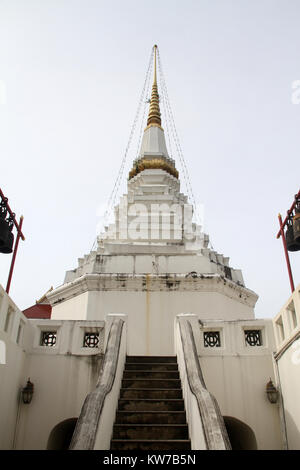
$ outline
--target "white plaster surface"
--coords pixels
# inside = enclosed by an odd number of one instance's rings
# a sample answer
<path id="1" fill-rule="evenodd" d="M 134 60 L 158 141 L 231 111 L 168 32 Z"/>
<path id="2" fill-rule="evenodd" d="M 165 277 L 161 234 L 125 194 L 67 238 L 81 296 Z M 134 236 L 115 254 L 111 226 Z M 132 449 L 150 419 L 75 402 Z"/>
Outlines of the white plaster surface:
<path id="1" fill-rule="evenodd" d="M 107 316 L 107 331 L 109 331 L 111 323 L 116 319 L 120 319 L 124 321 L 120 346 L 117 368 L 112 389 L 108 394 L 105 399 L 99 422 L 94 449 L 97 450 L 109 450 L 113 430 L 113 426 L 115 418 L 123 374 L 127 351 L 126 320 L 127 316 L 123 314 L 111 314 Z"/>

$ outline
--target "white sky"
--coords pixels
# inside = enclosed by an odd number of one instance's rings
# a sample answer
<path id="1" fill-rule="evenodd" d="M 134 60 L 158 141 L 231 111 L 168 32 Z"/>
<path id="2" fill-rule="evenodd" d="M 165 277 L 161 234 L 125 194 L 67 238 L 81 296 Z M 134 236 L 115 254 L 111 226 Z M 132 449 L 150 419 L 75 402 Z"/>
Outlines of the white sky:
<path id="1" fill-rule="evenodd" d="M 229 257 L 231 266 L 242 269 L 246 285 L 260 296 L 256 309 L 256 317 L 271 317 L 277 313 L 290 294 L 289 283 L 281 241 L 275 238 L 278 228 L 278 212 L 285 213 L 299 188 L 300 105 L 291 104 L 292 82 L 300 79 L 300 1 L 252 0 L 188 0 L 177 2 L 166 0 L 137 1 L 63 0 L 0 0 L 0 185 L 17 216 L 24 215 L 25 242 L 21 242 L 10 295 L 21 308 L 30 307 L 52 284 L 55 288 L 63 282 L 65 271 L 77 267 L 77 258 L 89 252 L 96 235 L 97 211 L 108 199 L 122 160 L 140 95 L 152 46 L 157 43 L 159 47 L 176 124 L 191 177 L 195 198 L 205 205 L 205 231 L 209 233 L 215 250 Z M 0 282 L 5 288 L 11 256 L 1 254 L 0 259 Z M 296 285 L 300 281 L 299 253 L 290 253 Z M 129 154 L 122 190 L 125 191 L 127 172 L 136 153 L 134 146 Z"/>

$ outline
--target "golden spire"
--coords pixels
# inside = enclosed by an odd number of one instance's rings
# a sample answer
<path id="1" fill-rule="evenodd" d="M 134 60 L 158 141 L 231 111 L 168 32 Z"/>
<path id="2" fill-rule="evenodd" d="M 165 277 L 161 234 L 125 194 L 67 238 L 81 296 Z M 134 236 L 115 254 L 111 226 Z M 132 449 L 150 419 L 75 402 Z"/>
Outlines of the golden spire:
<path id="1" fill-rule="evenodd" d="M 157 85 L 156 66 L 156 57 L 157 45 L 154 45 L 154 75 L 150 105 L 148 118 L 147 123 L 147 127 L 152 125 L 161 127 L 161 117 L 159 105 L 159 98 Z"/>

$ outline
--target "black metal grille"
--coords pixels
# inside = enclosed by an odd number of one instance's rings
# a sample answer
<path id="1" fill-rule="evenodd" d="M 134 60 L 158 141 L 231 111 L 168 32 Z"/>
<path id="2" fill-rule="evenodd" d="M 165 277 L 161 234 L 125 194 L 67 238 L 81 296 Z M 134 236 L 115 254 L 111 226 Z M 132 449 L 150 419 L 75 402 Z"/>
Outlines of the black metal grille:
<path id="1" fill-rule="evenodd" d="M 224 266 L 225 276 L 227 278 L 231 280 L 232 280 L 232 275 L 231 268 L 227 266 Z"/>
<path id="2" fill-rule="evenodd" d="M 244 331 L 246 344 L 247 344 L 250 346 L 260 346 L 262 345 L 262 341 L 261 330 L 246 330 Z"/>
<path id="3" fill-rule="evenodd" d="M 211 331 L 209 332 L 204 332 L 204 346 L 207 347 L 220 347 L 220 332 L 218 331 Z"/>
<path id="4" fill-rule="evenodd" d="M 55 346 L 56 343 L 57 333 L 56 331 L 49 331 L 45 332 L 42 332 L 41 337 L 41 346 L 48 346 L 52 347 Z"/>
<path id="5" fill-rule="evenodd" d="M 84 347 L 95 348 L 98 346 L 99 342 L 99 333 L 87 332 L 86 332 L 84 336 L 84 343 L 83 345 Z"/>

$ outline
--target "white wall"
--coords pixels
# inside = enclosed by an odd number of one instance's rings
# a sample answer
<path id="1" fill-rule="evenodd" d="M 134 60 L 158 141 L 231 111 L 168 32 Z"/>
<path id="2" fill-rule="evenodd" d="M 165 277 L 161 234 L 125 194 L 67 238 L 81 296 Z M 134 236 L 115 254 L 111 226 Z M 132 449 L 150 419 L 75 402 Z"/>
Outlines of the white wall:
<path id="1" fill-rule="evenodd" d="M 291 450 L 300 450 L 300 346 L 300 285 L 298 285 L 293 293 L 273 320 L 274 329 L 277 347 L 275 358 L 277 366 L 278 378 L 278 382 L 277 386 L 281 392 L 283 408 L 283 415 L 286 428 L 287 447 Z"/>
<path id="2" fill-rule="evenodd" d="M 88 292 L 84 292 L 79 295 L 70 299 L 69 297 L 67 305 L 65 305 L 65 302 L 59 303 L 55 305 L 52 309 L 51 319 L 74 320 L 83 320 L 87 319 L 86 314 L 87 309 L 88 311 L 88 300 L 89 296 Z"/>
<path id="3" fill-rule="evenodd" d="M 104 322 L 96 322 L 36 320 L 30 320 L 34 333 L 31 347 L 28 348 L 26 374 L 35 385 L 34 394 L 31 404 L 27 405 L 21 404 L 17 437 L 17 449 L 46 449 L 50 433 L 57 424 L 66 419 L 78 417 L 86 395 L 94 388 L 99 375 L 103 359 L 104 337 Z M 98 348 L 83 348 L 83 333 L 87 331 L 99 331 L 100 339 Z M 41 331 L 57 331 L 57 341 L 54 347 L 40 346 Z"/>
<path id="4" fill-rule="evenodd" d="M 204 322 L 200 329 L 201 335 L 200 347 L 198 349 L 202 371 L 207 388 L 216 398 L 221 409 L 222 415 L 237 418 L 249 426 L 254 431 L 259 449 L 282 449 L 283 442 L 280 430 L 279 405 L 269 403 L 266 393 L 266 385 L 270 378 L 275 382 L 272 354 L 275 349 L 272 320 L 254 320 L 235 322 Z M 259 329 L 263 327 L 263 346 L 247 346 L 244 340 L 244 329 Z M 205 348 L 203 344 L 203 331 L 218 330 L 222 331 L 220 348 Z"/>
<path id="5" fill-rule="evenodd" d="M 19 426 L 18 430 L 17 449 L 46 449 L 48 440 L 50 433 L 55 426 L 62 421 L 69 418 L 78 418 L 84 399 L 94 386 L 99 369 L 90 356 L 77 357 L 62 355 L 34 355 L 30 357 L 30 364 L 27 370 L 29 375 L 35 386 L 34 396 L 30 405 L 22 405 L 21 409 Z"/>
<path id="6" fill-rule="evenodd" d="M 65 320 L 71 318 L 74 312 L 81 312 L 80 317 L 89 320 L 103 320 L 110 311 L 122 311 L 128 313 L 128 355 L 168 355 L 174 353 L 174 340 L 172 332 L 175 317 L 182 312 L 188 312 L 197 314 L 202 318 L 220 319 L 225 318 L 229 320 L 253 318 L 253 308 L 232 298 L 220 292 L 203 292 L 195 290 L 184 290 L 154 291 L 147 287 L 147 276 L 143 290 L 135 289 L 134 286 L 116 290 L 90 291 L 60 303 L 53 305 L 52 320 L 61 319 Z M 84 302 L 80 297 L 84 295 Z"/>
<path id="7" fill-rule="evenodd" d="M 300 399 L 299 401 L 300 393 L 300 349 L 298 344 L 297 348 L 289 347 L 278 361 L 278 369 L 280 380 L 280 386 L 283 397 L 284 411 L 284 415 L 286 427 L 286 433 L 288 448 L 290 450 L 300 450 Z"/>
<path id="8" fill-rule="evenodd" d="M 0 337 L 2 354 L 5 351 L 5 355 L 0 362 L 0 449 L 12 449 L 14 441 L 16 425 L 18 417 L 18 413 L 21 389 L 25 386 L 28 378 L 26 373 L 27 359 L 25 350 L 32 339 L 32 332 L 29 324 L 26 318 L 7 294 L 0 284 Z M 6 321 L 9 311 L 11 313 L 9 325 Z M 20 324 L 22 329 L 18 338 L 18 333 Z M 8 331 L 4 331 L 6 325 Z"/>
<path id="9" fill-rule="evenodd" d="M 94 388 L 99 372 L 103 357 L 104 339 L 104 321 L 72 321 L 28 320 L 0 286 L 0 340 L 5 344 L 6 354 L 6 364 L 0 364 L 0 449 L 7 450 L 14 448 L 19 449 L 46 449 L 48 438 L 52 428 L 65 419 L 78 417 L 83 402 L 87 394 Z M 83 348 L 83 335 L 85 330 L 101 332 L 99 348 Z M 56 347 L 48 347 L 40 346 L 41 331 L 58 331 Z M 32 402 L 24 405 L 21 399 L 21 390 L 26 384 L 28 377 L 34 384 L 34 392 Z M 7 311 L 12 312 L 11 321 L 5 332 Z M 20 322 L 22 322 L 23 331 L 18 335 Z"/>

